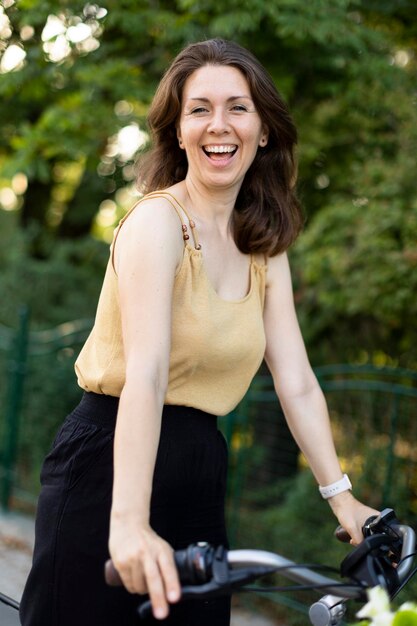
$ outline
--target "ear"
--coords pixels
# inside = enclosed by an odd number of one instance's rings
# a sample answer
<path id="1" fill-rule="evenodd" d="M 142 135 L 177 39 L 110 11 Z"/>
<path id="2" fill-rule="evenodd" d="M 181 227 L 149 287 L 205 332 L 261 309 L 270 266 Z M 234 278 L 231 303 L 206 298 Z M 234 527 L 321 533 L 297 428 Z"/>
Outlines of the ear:
<path id="1" fill-rule="evenodd" d="M 177 137 L 180 149 L 184 149 L 184 145 L 181 137 L 179 131 L 179 129 L 177 129 Z"/>
<path id="2" fill-rule="evenodd" d="M 269 131 L 267 127 L 264 127 L 262 133 L 261 137 L 259 141 L 259 146 L 264 147 L 267 145 L 269 137 Z"/>

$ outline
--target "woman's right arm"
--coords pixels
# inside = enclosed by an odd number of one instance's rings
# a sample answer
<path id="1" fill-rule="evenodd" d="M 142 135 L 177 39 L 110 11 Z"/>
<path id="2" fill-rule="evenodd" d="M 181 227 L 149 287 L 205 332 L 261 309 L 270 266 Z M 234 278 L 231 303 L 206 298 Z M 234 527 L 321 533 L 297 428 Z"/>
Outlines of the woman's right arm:
<path id="1" fill-rule="evenodd" d="M 169 206 L 156 206 L 155 200 L 143 203 L 132 214 L 120 230 L 115 249 L 115 266 L 118 278 L 126 372 L 126 380 L 120 399 L 115 437 L 113 498 L 109 542 L 111 556 L 127 589 L 132 592 L 150 594 L 155 617 L 164 618 L 168 612 L 168 601 L 176 601 L 180 596 L 180 588 L 170 546 L 151 529 L 149 517 L 153 475 L 160 434 L 161 417 L 168 378 L 169 364 L 172 294 L 176 269 L 182 258 L 183 243 L 177 217 Z"/>

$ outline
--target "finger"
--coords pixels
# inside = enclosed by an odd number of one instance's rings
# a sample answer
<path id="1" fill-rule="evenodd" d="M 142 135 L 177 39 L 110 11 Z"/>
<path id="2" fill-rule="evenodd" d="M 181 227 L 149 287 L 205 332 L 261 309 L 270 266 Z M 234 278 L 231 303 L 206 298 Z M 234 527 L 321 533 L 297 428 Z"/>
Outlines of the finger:
<path id="1" fill-rule="evenodd" d="M 167 598 L 169 602 L 174 603 L 180 599 L 181 595 L 181 587 L 177 570 L 175 566 L 172 551 L 169 547 L 168 549 L 162 552 L 159 558 L 159 565 Z"/>
<path id="2" fill-rule="evenodd" d="M 148 590 L 146 581 L 145 576 L 140 566 L 136 566 L 133 571 L 132 578 L 132 583 L 133 593 L 142 594 L 140 595 L 147 594 Z"/>
<path id="3" fill-rule="evenodd" d="M 122 581 L 123 586 L 126 588 L 129 593 L 135 593 L 135 590 L 133 582 L 131 575 L 119 570 L 120 577 Z"/>
<path id="4" fill-rule="evenodd" d="M 152 603 L 153 614 L 156 619 L 162 619 L 166 618 L 169 612 L 168 604 L 165 595 L 165 591 L 161 575 L 156 561 L 147 561 L 145 565 L 145 575 L 148 593 L 150 597 L 151 605 Z"/>
<path id="5" fill-rule="evenodd" d="M 362 533 L 361 530 L 355 529 L 357 528 L 352 528 L 349 532 L 349 533 L 351 537 L 350 544 L 356 546 L 360 544 L 363 540 L 364 538 Z"/>
<path id="6" fill-rule="evenodd" d="M 136 593 L 143 594 L 147 593 L 146 582 L 140 565 L 136 563 L 134 567 L 125 566 L 118 569 L 118 571 L 124 587 L 132 594 Z"/>

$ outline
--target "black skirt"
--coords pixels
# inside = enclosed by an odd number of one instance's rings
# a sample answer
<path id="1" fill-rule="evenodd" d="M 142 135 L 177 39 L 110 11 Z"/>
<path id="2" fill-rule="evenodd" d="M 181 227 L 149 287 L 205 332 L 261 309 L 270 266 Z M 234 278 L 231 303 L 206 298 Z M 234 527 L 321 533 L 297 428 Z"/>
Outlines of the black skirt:
<path id="1" fill-rule="evenodd" d="M 144 624 L 167 624 L 174 626 L 227 626 L 230 621 L 230 599 L 226 597 L 205 601 L 187 601 L 171 607 L 170 617 L 162 622 L 152 619 L 143 622 L 137 618 L 137 607 L 144 598 L 129 593 L 123 588 L 109 588 L 104 581 L 104 564 L 109 557 L 108 544 L 113 475 L 113 442 L 119 398 L 85 392 L 80 403 L 64 422 L 42 467 L 41 478 L 42 486 L 38 504 L 33 564 L 22 598 L 20 614 L 22 626 L 130 626 Z M 217 426 L 217 417 L 193 408 L 166 405 L 163 410 L 161 433 L 154 475 L 151 505 L 151 527 L 175 549 L 181 549 L 196 541 L 207 541 L 215 545 L 227 545 L 224 514 L 227 466 L 227 445 Z"/>

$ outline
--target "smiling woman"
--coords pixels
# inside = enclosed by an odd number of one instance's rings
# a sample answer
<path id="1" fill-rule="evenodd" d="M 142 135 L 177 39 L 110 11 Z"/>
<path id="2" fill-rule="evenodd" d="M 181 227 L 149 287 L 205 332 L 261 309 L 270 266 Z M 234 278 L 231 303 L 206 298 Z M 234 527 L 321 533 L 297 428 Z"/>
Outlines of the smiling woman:
<path id="1" fill-rule="evenodd" d="M 265 70 L 249 52 L 230 41 L 211 40 L 190 45 L 178 55 L 160 83 L 148 117 L 154 146 L 139 170 L 139 185 L 146 193 L 116 227 L 93 329 L 76 362 L 78 382 L 84 393 L 80 403 L 65 421 L 44 464 L 37 518 L 37 536 L 33 565 L 21 603 L 22 626 L 132 626 L 137 623 L 138 594 L 149 593 L 155 619 L 165 619 L 170 626 L 229 626 L 231 601 L 226 597 L 177 605 L 181 591 L 171 551 L 198 541 L 227 545 L 224 511 L 227 467 L 227 445 L 217 428 L 217 416 L 229 413 L 242 399 L 264 356 L 271 371 L 288 423 L 341 524 L 357 542 L 365 519 L 375 513 L 350 496 L 350 482 L 343 476 L 334 447 L 324 398 L 307 359 L 294 308 L 286 250 L 300 231 L 301 217 L 294 190 L 296 171 L 294 152 L 296 132 L 287 108 Z M 102 570 L 110 554 L 126 589 L 107 589 Z"/>
<path id="2" fill-rule="evenodd" d="M 216 39 L 202 44 L 192 44 L 179 54 L 165 74 L 156 92 L 148 117 L 153 147 L 140 163 L 139 174 L 139 186 L 144 193 L 167 187 L 184 179 L 189 171 L 189 154 L 178 141 L 179 124 L 184 123 L 189 127 L 188 118 L 198 119 L 191 123 L 203 125 L 210 118 L 211 123 L 222 125 L 234 120 L 235 124 L 243 124 L 246 119 L 251 126 L 261 123 L 260 150 L 256 151 L 242 182 L 232 216 L 232 228 L 237 247 L 245 253 L 276 254 L 287 249 L 299 234 L 303 221 L 295 191 L 297 169 L 294 151 L 297 139 L 297 132 L 287 106 L 266 70 L 250 52 L 235 44 Z M 208 151 L 232 150 L 227 127 L 221 142 L 208 142 Z M 219 97 L 223 99 L 227 118 L 220 119 Z"/>

